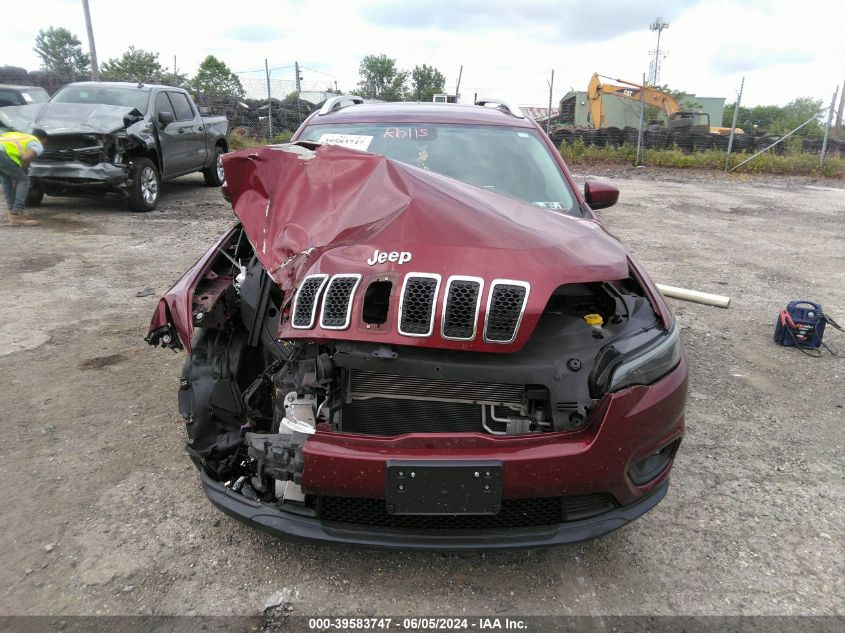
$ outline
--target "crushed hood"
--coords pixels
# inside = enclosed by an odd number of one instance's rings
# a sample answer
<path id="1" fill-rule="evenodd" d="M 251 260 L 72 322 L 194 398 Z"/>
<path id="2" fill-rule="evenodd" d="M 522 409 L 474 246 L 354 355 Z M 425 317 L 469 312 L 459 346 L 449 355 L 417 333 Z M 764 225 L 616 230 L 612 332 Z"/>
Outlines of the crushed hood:
<path id="1" fill-rule="evenodd" d="M 225 155 L 226 188 L 235 213 L 264 268 L 284 292 L 287 304 L 304 276 L 317 273 L 361 273 L 361 293 L 371 279 L 394 272 L 399 281 L 410 272 L 441 274 L 444 283 L 451 274 L 482 277 L 488 285 L 495 279 L 520 280 L 532 284 L 520 334 L 510 347 L 517 350 L 525 343 L 553 291 L 562 284 L 625 279 L 629 274 L 626 249 L 597 223 L 539 207 L 381 156 L 335 146 L 323 146 L 313 150 L 294 144 L 245 150 Z M 290 330 L 283 335 L 373 340 L 362 328 L 322 332 L 318 326 L 314 331 Z M 377 341 L 406 344 L 468 347 L 439 339 L 435 342 L 379 333 Z M 411 259 L 379 262 L 376 253 L 407 252 Z"/>
<path id="2" fill-rule="evenodd" d="M 95 133 L 108 134 L 127 127 L 143 117 L 137 109 L 129 107 L 95 104 L 59 103 L 49 102 L 48 103 L 8 107 L 0 109 L 0 122 L 5 127 L 28 133 L 35 127 L 40 127 L 51 135 L 83 133 Z"/>

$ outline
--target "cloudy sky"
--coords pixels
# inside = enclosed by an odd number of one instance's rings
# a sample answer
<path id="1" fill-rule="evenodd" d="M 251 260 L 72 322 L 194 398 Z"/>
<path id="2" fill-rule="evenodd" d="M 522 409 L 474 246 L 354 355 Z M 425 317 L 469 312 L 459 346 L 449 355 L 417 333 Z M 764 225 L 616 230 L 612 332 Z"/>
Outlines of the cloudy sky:
<path id="1" fill-rule="evenodd" d="M 546 105 L 550 70 L 555 69 L 555 102 L 571 88 L 584 90 L 593 72 L 638 81 L 648 69 L 649 53 L 657 41 L 648 26 L 658 15 L 671 24 L 663 33 L 661 83 L 705 97 L 722 96 L 733 102 L 742 76 L 747 77 L 743 104 L 781 104 L 806 95 L 829 102 L 835 87 L 845 79 L 845 49 L 842 45 L 845 3 L 836 1 L 752 0 L 596 0 L 535 0 L 531 2 L 484 0 L 399 1 L 355 0 L 312 2 L 293 0 L 191 1 L 177 0 L 131 3 L 115 0 L 89 0 L 100 61 L 120 55 L 129 45 L 158 52 L 163 65 L 172 67 L 174 55 L 180 71 L 192 74 L 205 54 L 215 54 L 237 72 L 261 70 L 267 57 L 274 79 L 293 79 L 293 61 L 300 61 L 304 81 L 354 89 L 361 57 L 385 52 L 403 68 L 425 63 L 438 67 L 447 79 L 447 90 L 454 93 L 459 67 L 464 65 L 460 91 L 465 102 L 475 95 L 502 97 L 524 105 Z M 40 61 L 31 48 L 39 28 L 64 26 L 79 36 L 87 48 L 81 0 L 37 0 L 5 3 L 0 63 L 37 69 Z M 260 73 L 246 74 L 258 85 Z"/>

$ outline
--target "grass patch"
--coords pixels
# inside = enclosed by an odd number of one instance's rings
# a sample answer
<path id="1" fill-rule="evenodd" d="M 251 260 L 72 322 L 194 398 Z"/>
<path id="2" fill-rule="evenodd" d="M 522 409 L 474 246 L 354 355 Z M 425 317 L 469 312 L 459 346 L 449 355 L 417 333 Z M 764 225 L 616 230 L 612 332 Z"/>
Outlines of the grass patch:
<path id="1" fill-rule="evenodd" d="M 835 178 L 845 178 L 845 159 L 837 157 L 826 157 L 823 171 L 819 171 L 819 155 L 788 151 L 785 155 L 764 153 L 739 168 L 736 172 L 820 176 Z M 678 149 L 655 150 L 646 148 L 643 155 L 645 165 L 654 167 L 707 169 L 723 171 L 725 164 L 725 153 L 717 150 L 689 153 L 685 153 Z M 636 148 L 628 145 L 601 148 L 593 146 L 586 146 L 579 140 L 572 144 L 561 144 L 560 153 L 567 162 L 574 164 L 600 164 L 604 163 L 630 165 L 636 164 Z M 730 158 L 730 167 L 735 166 L 753 154 L 747 153 L 733 153 Z"/>
<path id="2" fill-rule="evenodd" d="M 260 147 L 270 144 L 288 143 L 293 133 L 288 130 L 276 135 L 268 142 L 236 135 L 229 135 L 228 140 L 230 150 L 233 151 L 249 148 Z"/>

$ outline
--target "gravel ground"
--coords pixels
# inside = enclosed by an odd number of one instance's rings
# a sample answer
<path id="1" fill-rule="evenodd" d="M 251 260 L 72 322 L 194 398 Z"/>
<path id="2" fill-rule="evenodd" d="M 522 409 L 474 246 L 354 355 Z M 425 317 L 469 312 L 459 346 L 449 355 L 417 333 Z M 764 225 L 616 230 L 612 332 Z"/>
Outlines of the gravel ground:
<path id="1" fill-rule="evenodd" d="M 0 614 L 258 614 L 269 604 L 289 603 L 293 614 L 588 614 L 842 614 L 845 601 L 843 447 L 843 360 L 827 355 L 815 359 L 771 343 L 775 313 L 793 298 L 815 299 L 845 324 L 845 196 L 840 184 L 802 179 L 731 177 L 702 173 L 591 168 L 588 172 L 615 177 L 622 191 L 620 204 L 601 213 L 609 228 L 628 244 L 657 281 L 732 296 L 730 310 L 673 301 L 692 363 L 687 431 L 667 498 L 644 518 L 604 538 L 570 547 L 492 554 L 450 554 L 368 551 L 288 543 L 252 530 L 216 511 L 204 498 L 196 473 L 182 449 L 185 432 L 177 422 L 175 394 L 183 355 L 148 347 L 142 340 L 158 296 L 233 222 L 219 191 L 203 187 L 201 177 L 189 177 L 165 186 L 161 208 L 150 214 L 129 214 L 118 201 L 47 198 L 36 214 L 44 224 L 26 229 L 0 226 L 0 294 L 7 298 L 0 306 L 0 370 L 1 478 Z M 826 341 L 845 355 L 845 335 L 831 331 Z"/>

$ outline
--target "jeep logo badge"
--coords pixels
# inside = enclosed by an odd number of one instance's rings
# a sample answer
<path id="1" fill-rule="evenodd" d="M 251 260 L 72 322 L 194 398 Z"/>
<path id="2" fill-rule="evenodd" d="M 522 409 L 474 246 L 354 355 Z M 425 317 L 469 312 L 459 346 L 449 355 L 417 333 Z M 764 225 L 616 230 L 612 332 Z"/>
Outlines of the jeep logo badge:
<path id="1" fill-rule="evenodd" d="M 368 265 L 372 266 L 376 264 L 380 264 L 388 262 L 396 262 L 399 264 L 404 264 L 412 260 L 412 254 L 406 251 L 398 252 L 397 251 L 385 252 L 376 249 L 372 257 L 367 260 Z"/>

